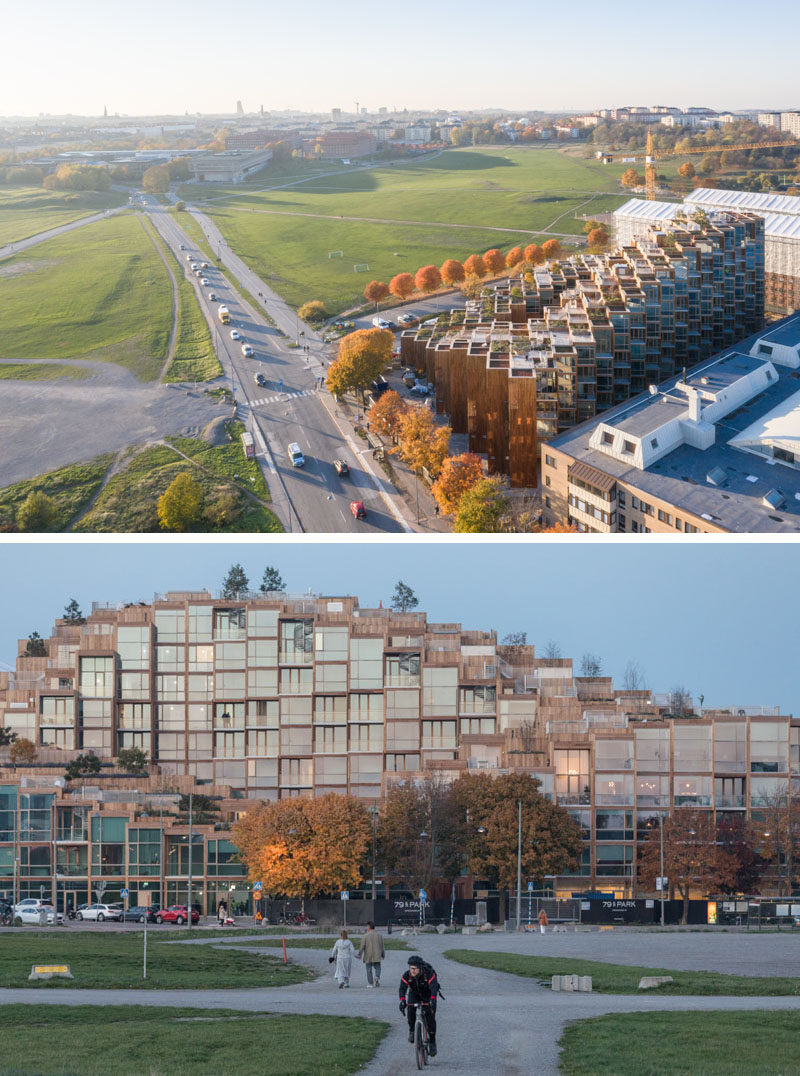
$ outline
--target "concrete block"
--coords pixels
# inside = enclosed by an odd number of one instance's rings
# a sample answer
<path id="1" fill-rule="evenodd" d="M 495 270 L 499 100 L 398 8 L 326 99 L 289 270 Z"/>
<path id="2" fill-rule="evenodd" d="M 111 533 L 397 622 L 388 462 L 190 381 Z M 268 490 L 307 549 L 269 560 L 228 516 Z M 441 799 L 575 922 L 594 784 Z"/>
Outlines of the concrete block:
<path id="1" fill-rule="evenodd" d="M 642 990 L 654 988 L 674 981 L 672 976 L 651 976 L 647 977 L 642 977 L 639 982 L 638 989 Z"/>
<path id="2" fill-rule="evenodd" d="M 579 976 L 579 990 L 582 992 L 592 992 L 592 976 Z"/>
<path id="3" fill-rule="evenodd" d="M 462 930 L 462 935 L 473 935 L 477 933 L 477 929 L 472 926 L 464 926 Z"/>
<path id="4" fill-rule="evenodd" d="M 556 992 L 592 992 L 592 980 L 591 976 L 580 976 L 576 974 L 568 974 L 564 975 L 553 975 L 551 981 L 551 989 Z"/>

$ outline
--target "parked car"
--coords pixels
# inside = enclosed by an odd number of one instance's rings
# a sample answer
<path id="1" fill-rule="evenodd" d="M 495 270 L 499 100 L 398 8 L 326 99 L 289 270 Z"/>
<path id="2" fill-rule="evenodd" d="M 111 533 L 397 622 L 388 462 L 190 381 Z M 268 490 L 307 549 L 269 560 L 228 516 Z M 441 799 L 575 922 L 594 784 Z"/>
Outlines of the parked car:
<path id="1" fill-rule="evenodd" d="M 248 357 L 252 357 L 254 353 L 253 347 L 246 343 L 241 344 L 241 349 L 243 356 Z"/>
<path id="2" fill-rule="evenodd" d="M 384 319 L 379 317 L 372 318 L 372 325 L 377 328 L 384 330 L 389 329 L 389 322 Z"/>
<path id="3" fill-rule="evenodd" d="M 239 332 L 235 329 L 230 331 L 230 335 L 232 340 L 237 341 L 241 339 Z"/>
<path id="4" fill-rule="evenodd" d="M 25 925 L 42 925 L 42 916 L 46 914 L 46 921 L 47 925 L 52 925 L 57 922 L 62 924 L 65 916 L 60 912 L 56 914 L 55 910 L 52 905 L 44 903 L 39 903 L 36 906 L 28 905 L 18 908 L 14 913 L 14 919 L 15 923 L 18 921 Z"/>
<path id="5" fill-rule="evenodd" d="M 148 922 L 155 922 L 155 915 L 152 908 L 141 906 L 133 906 L 122 912 L 122 922 L 131 922 L 144 923 L 146 918 Z"/>
<path id="6" fill-rule="evenodd" d="M 118 906 L 110 904 L 99 903 L 90 904 L 81 911 L 76 912 L 76 919 L 81 920 L 94 921 L 101 922 L 107 920 L 121 921 L 122 915 L 122 909 Z"/>
<path id="7" fill-rule="evenodd" d="M 171 906 L 165 909 L 160 909 L 154 913 L 154 919 L 157 924 L 168 923 L 174 923 L 178 925 L 182 925 L 187 921 L 188 913 L 186 906 Z M 198 923 L 200 917 L 198 911 L 192 908 L 192 923 Z"/>
<path id="8" fill-rule="evenodd" d="M 337 474 L 341 477 L 345 477 L 349 475 L 349 466 L 346 461 L 337 458 L 334 462 L 334 467 Z"/>
<path id="9" fill-rule="evenodd" d="M 379 377 L 370 383 L 370 390 L 376 399 L 389 389 L 389 384 L 383 377 Z"/>
<path id="10" fill-rule="evenodd" d="M 408 312 L 398 316 L 397 319 L 398 324 L 402 326 L 410 326 L 416 324 L 419 320 L 418 316 L 412 312 Z"/>
<path id="11" fill-rule="evenodd" d="M 359 501 L 350 502 L 350 508 L 351 512 L 356 519 L 365 519 L 367 514 L 363 502 Z"/>

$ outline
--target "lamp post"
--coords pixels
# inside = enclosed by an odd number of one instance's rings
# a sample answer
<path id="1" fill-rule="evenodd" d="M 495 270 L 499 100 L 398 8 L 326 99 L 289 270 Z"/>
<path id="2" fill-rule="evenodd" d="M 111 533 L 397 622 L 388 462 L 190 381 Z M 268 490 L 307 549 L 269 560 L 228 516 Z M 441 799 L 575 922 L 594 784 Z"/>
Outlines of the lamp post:
<path id="1" fill-rule="evenodd" d="M 664 926 L 665 918 L 664 891 L 664 854 L 663 831 L 663 812 L 659 812 L 659 819 L 660 853 L 660 888 L 661 892 L 660 907 L 660 922 L 662 927 Z"/>
<path id="2" fill-rule="evenodd" d="M 374 800 L 370 811 L 372 826 L 372 863 L 371 886 L 371 897 L 373 922 L 375 915 L 376 889 L 376 835 L 377 819 L 379 812 L 376 802 Z"/>
<path id="3" fill-rule="evenodd" d="M 193 795 L 190 791 L 189 796 L 189 837 L 188 860 L 188 892 L 187 915 L 187 929 L 191 931 L 192 909 L 192 873 L 193 817 Z"/>
<path id="4" fill-rule="evenodd" d="M 518 802 L 518 838 L 517 861 L 516 903 L 516 931 L 519 932 L 521 928 L 521 886 L 522 864 L 522 803 L 520 799 Z"/>

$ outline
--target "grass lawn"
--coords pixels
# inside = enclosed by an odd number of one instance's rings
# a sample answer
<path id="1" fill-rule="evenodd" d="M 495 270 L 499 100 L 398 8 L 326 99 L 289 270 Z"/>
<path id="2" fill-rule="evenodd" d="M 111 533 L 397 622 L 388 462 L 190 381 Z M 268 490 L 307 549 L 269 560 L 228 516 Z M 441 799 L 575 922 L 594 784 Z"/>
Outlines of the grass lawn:
<path id="1" fill-rule="evenodd" d="M 800 1033 L 800 1013 L 759 1011 L 733 1012 L 656 1012 L 608 1015 L 570 1024 L 562 1034 L 560 1065 L 563 1076 L 796 1076 L 800 1071 L 800 1057 L 797 1044 Z"/>
<path id="2" fill-rule="evenodd" d="M 88 368 L 58 363 L 28 363 L 22 364 L 0 363 L 0 379 L 33 380 L 49 381 L 64 378 L 69 378 L 77 380 L 85 380 L 92 376 L 92 371 Z"/>
<path id="3" fill-rule="evenodd" d="M 167 272 L 149 237 L 135 216 L 127 214 L 90 224 L 77 231 L 47 241 L 4 261 L 2 358 L 90 358 L 122 364 L 144 381 L 157 378 L 165 358 L 172 321 L 172 294 Z"/>
<path id="4" fill-rule="evenodd" d="M 81 520 L 76 530 L 90 532 L 160 532 L 157 516 L 157 500 L 179 473 L 188 472 L 202 485 L 207 504 L 228 489 L 235 494 L 238 516 L 225 527 L 217 527 L 205 522 L 198 530 L 204 532 L 272 532 L 281 530 L 278 520 L 266 507 L 249 499 L 244 492 L 245 488 L 262 500 L 269 500 L 269 494 L 257 461 L 244 458 L 239 437 L 243 427 L 235 422 L 230 428 L 232 439 L 228 445 L 212 446 L 200 440 L 188 438 L 174 438 L 169 442 L 193 462 L 188 461 L 167 446 L 153 446 L 130 455 L 126 468 L 112 478 L 89 513 Z"/>
<path id="5" fill-rule="evenodd" d="M 221 951 L 210 945 L 169 944 L 175 937 L 164 937 L 156 930 L 148 931 L 147 980 L 142 979 L 143 940 L 141 928 L 127 932 L 93 934 L 89 932 L 41 931 L 7 934 L 3 939 L 3 960 L 0 966 L 0 986 L 42 988 L 62 986 L 84 988 L 203 989 L 290 985 L 313 978 L 313 973 L 300 965 L 283 963 L 282 958 L 234 951 Z M 73 979 L 54 979 L 28 982 L 28 977 L 33 963 L 69 964 Z"/>
<path id="6" fill-rule="evenodd" d="M 575 974 L 592 976 L 592 988 L 595 993 L 640 994 L 638 983 L 641 977 L 671 975 L 674 982 L 640 993 L 679 995 L 763 996 L 800 995 L 800 978 L 735 976 L 714 972 L 693 971 L 620 965 L 565 957 L 536 957 L 509 953 L 468 950 L 448 950 L 444 956 L 468 965 L 540 980 L 548 980 L 555 974 Z"/>
<path id="7" fill-rule="evenodd" d="M 37 491 L 45 493 L 55 502 L 57 514 L 52 531 L 64 530 L 72 519 L 97 491 L 113 458 L 113 454 L 105 454 L 85 463 L 74 464 L 13 485 L 0 490 L 0 528 L 13 526 L 17 511 L 31 492 Z"/>
<path id="8" fill-rule="evenodd" d="M 101 192 L 89 192 L 48 191 L 43 188 L 9 186 L 0 188 L 0 246 L 26 238 L 85 216 L 124 204 L 127 200 L 124 193 L 115 191 Z"/>
<path id="9" fill-rule="evenodd" d="M 175 352 L 171 363 L 164 378 L 166 382 L 212 381 L 223 374 L 223 370 L 215 353 L 208 325 L 198 304 L 196 296 L 190 283 L 184 278 L 178 277 L 179 326 Z"/>
<path id="10" fill-rule="evenodd" d="M 148 1076 L 217 1076 L 235 1073 L 242 1076 L 344 1076 L 359 1070 L 373 1057 L 388 1028 L 387 1023 L 354 1017 L 256 1013 L 236 1011 L 132 1006 L 54 1006 L 4 1005 L 0 1011 L 0 1031 L 3 1037 L 3 1058 L 0 1068 L 4 1076 L 19 1076 L 46 1073 L 50 1076 L 128 1076 L 132 1073 L 144 1073 Z"/>

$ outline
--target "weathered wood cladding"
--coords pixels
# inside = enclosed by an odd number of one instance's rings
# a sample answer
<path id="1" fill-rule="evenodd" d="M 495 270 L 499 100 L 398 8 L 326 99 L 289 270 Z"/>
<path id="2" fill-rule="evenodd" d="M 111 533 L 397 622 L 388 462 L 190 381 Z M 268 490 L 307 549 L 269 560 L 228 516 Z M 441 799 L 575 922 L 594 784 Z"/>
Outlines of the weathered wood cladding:
<path id="1" fill-rule="evenodd" d="M 508 445 L 509 423 L 508 395 L 509 389 L 508 355 L 492 355 L 490 366 L 486 369 L 486 398 L 487 424 L 486 449 L 489 474 L 508 474 Z"/>
<path id="2" fill-rule="evenodd" d="M 478 454 L 484 454 L 486 450 L 487 415 L 486 410 L 486 361 L 488 354 L 488 347 L 484 345 L 470 344 L 465 360 L 466 364 L 467 398 L 467 426 L 469 451 Z"/>
<path id="3" fill-rule="evenodd" d="M 538 483 L 538 440 L 536 434 L 536 396 L 537 382 L 535 376 L 523 377 L 515 376 L 510 379 L 508 387 L 509 435 L 509 473 L 511 486 L 516 488 L 535 487 Z"/>
<path id="4" fill-rule="evenodd" d="M 450 412 L 450 361 L 451 357 L 449 344 L 440 340 L 433 348 L 429 348 L 429 353 L 433 351 L 434 365 L 434 373 L 431 379 L 436 386 L 436 414 L 446 414 Z"/>
<path id="5" fill-rule="evenodd" d="M 448 385 L 450 425 L 455 433 L 463 434 L 468 432 L 467 415 L 468 388 L 467 381 L 467 365 L 466 361 L 468 345 L 468 341 L 464 339 L 458 339 L 451 342 L 448 360 L 447 379 Z"/>

